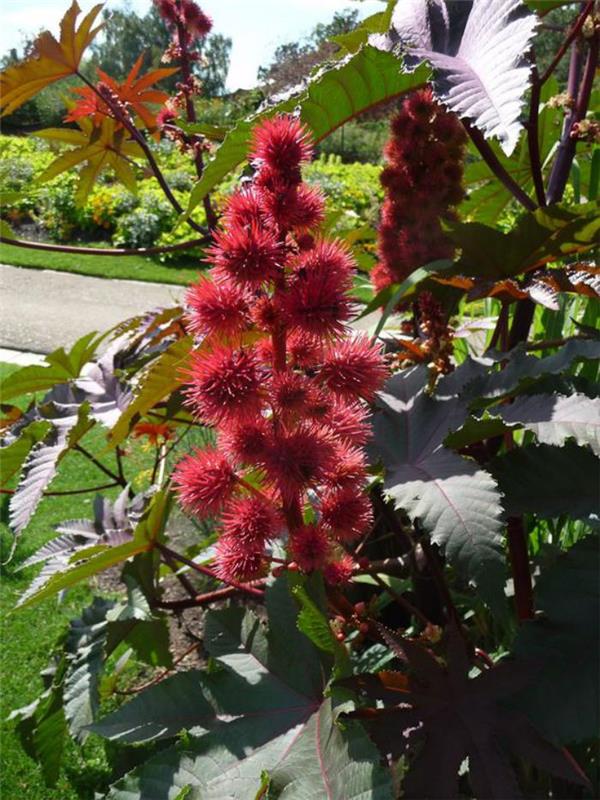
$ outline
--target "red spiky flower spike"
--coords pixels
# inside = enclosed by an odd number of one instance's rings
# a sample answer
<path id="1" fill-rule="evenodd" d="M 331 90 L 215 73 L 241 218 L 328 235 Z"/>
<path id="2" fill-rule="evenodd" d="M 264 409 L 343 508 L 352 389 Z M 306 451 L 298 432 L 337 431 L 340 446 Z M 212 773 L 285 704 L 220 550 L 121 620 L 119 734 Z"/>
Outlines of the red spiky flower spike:
<path id="1" fill-rule="evenodd" d="M 454 248 L 443 232 L 441 221 L 456 219 L 455 208 L 464 197 L 462 182 L 466 135 L 456 115 L 448 112 L 436 102 L 430 89 L 423 89 L 412 93 L 404 102 L 400 110 L 391 120 L 391 135 L 385 149 L 387 164 L 382 172 L 381 179 L 385 194 L 378 234 L 378 261 L 371 274 L 377 292 L 394 283 L 401 283 L 416 269 L 434 260 L 453 257 Z"/>
<path id="2" fill-rule="evenodd" d="M 188 455 L 176 470 L 174 479 L 182 504 L 189 514 L 219 516 L 221 535 L 216 551 L 216 574 L 226 581 L 250 580 L 268 572 L 271 562 L 269 544 L 279 538 L 286 544 L 290 560 L 302 571 L 322 570 L 328 581 L 336 584 L 350 578 L 354 563 L 344 548 L 367 531 L 373 520 L 366 490 L 366 460 L 362 449 L 368 437 L 367 407 L 388 373 L 380 347 L 352 334 L 347 324 L 353 311 L 349 296 L 354 268 L 352 256 L 342 243 L 318 235 L 323 216 L 323 198 L 303 183 L 301 168 L 312 156 L 309 132 L 292 116 L 276 116 L 256 128 L 251 156 L 255 177 L 230 198 L 209 257 L 213 267 L 187 294 L 188 327 L 200 344 L 190 360 L 187 402 L 195 417 L 216 430 L 217 448 Z"/>

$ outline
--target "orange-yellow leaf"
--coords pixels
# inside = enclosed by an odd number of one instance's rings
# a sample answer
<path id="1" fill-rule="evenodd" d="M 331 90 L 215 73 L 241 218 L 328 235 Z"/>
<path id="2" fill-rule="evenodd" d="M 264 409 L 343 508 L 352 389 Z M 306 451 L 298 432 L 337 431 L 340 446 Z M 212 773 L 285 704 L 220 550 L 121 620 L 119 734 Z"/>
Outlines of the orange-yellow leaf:
<path id="1" fill-rule="evenodd" d="M 126 106 L 132 115 L 137 115 L 147 129 L 152 130 L 156 129 L 156 112 L 147 105 L 163 105 L 168 98 L 168 94 L 160 90 L 150 88 L 154 83 L 175 73 L 177 68 L 163 68 L 151 71 L 137 80 L 144 56 L 140 56 L 123 82 L 119 83 L 100 69 L 97 70 L 99 79 L 107 85 L 118 98 L 121 103 Z M 101 123 L 103 118 L 112 116 L 112 111 L 106 102 L 100 98 L 92 87 L 86 86 L 71 90 L 80 97 L 69 111 L 66 121 L 77 121 L 82 118 L 88 118 L 98 127 Z"/>
<path id="2" fill-rule="evenodd" d="M 83 53 L 103 25 L 93 26 L 103 4 L 96 4 L 84 18 L 77 29 L 76 22 L 81 10 L 75 0 L 63 18 L 60 27 L 60 37 L 58 41 L 50 32 L 44 31 L 36 40 L 34 44 L 35 55 L 22 63 L 9 67 L 0 74 L 0 109 L 3 116 L 11 113 L 45 87 L 61 79 L 77 72 Z"/>

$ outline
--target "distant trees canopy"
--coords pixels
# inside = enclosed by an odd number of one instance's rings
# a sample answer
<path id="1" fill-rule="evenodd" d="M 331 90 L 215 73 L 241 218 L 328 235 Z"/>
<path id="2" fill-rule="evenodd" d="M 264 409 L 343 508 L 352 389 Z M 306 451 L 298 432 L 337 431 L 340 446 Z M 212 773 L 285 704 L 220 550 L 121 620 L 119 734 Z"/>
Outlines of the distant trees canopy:
<path id="1" fill-rule="evenodd" d="M 270 64 L 259 68 L 257 77 L 262 90 L 268 96 L 276 95 L 297 84 L 309 75 L 312 69 L 334 54 L 337 49 L 336 45 L 328 41 L 333 36 L 349 32 L 355 28 L 359 20 L 359 10 L 347 9 L 335 13 L 330 23 L 318 24 L 306 38 L 280 45 L 276 50 Z"/>
<path id="2" fill-rule="evenodd" d="M 127 3 L 123 8 L 104 12 L 105 27 L 101 36 L 92 46 L 92 63 L 118 80 L 123 80 L 129 72 L 140 52 L 145 52 L 143 70 L 159 66 L 161 58 L 170 41 L 169 33 L 154 6 L 143 16 L 139 16 Z M 212 33 L 205 39 L 198 42 L 201 53 L 201 59 L 196 65 L 195 73 L 203 84 L 203 94 L 208 97 L 220 96 L 224 93 L 230 58 L 232 42 L 230 38 L 218 33 Z M 160 84 L 168 91 L 173 90 L 179 76 L 176 75 Z"/>
<path id="3" fill-rule="evenodd" d="M 120 82 L 126 77 L 140 52 L 145 53 L 142 71 L 158 67 L 170 40 L 169 34 L 153 6 L 145 15 L 139 16 L 127 2 L 120 8 L 103 12 L 105 26 L 98 40 L 91 48 L 91 58 L 82 63 L 82 72 L 92 81 L 96 79 L 96 68 L 100 68 Z M 66 102 L 68 85 L 80 85 L 80 81 L 73 78 L 45 89 L 3 121 L 7 129 L 29 129 L 55 126 L 60 124 L 66 112 Z M 230 38 L 218 33 L 212 33 L 199 43 L 202 57 L 196 65 L 195 73 L 203 84 L 203 96 L 210 98 L 224 94 L 229 65 L 232 42 Z M 36 35 L 32 35 L 23 41 L 20 52 L 14 47 L 0 59 L 1 68 L 16 62 L 31 54 Z M 179 78 L 176 74 L 160 84 L 165 91 L 172 92 Z"/>

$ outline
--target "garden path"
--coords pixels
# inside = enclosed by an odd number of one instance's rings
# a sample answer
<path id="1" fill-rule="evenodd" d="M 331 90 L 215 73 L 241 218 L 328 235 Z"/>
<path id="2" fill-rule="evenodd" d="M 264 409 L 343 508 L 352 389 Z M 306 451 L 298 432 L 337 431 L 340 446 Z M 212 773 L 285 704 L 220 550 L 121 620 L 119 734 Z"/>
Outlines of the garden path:
<path id="1" fill-rule="evenodd" d="M 68 347 L 84 334 L 91 331 L 101 332 L 130 317 L 160 306 L 170 305 L 182 299 L 185 287 L 126 280 L 105 279 L 47 270 L 29 269 L 0 265 L 0 348 L 39 353 L 47 353 L 61 346 Z"/>

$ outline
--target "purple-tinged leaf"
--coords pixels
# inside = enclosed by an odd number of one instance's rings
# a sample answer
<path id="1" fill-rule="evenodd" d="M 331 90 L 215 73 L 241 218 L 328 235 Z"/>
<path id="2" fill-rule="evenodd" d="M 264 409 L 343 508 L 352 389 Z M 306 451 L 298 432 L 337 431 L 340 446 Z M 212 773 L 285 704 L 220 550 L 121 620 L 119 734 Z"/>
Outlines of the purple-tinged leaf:
<path id="1" fill-rule="evenodd" d="M 508 515 L 515 516 L 525 513 L 534 513 L 546 519 L 566 514 L 575 519 L 588 517 L 600 510 L 600 461 L 588 447 L 580 447 L 572 442 L 568 442 L 562 447 L 542 444 L 517 447 L 493 460 L 490 469 L 503 495 L 503 505 Z"/>
<path id="2" fill-rule="evenodd" d="M 89 420 L 87 405 L 79 406 L 75 415 L 57 416 L 52 420 L 54 427 L 44 441 L 34 447 L 30 453 L 25 463 L 23 476 L 15 493 L 11 498 L 9 509 L 11 528 L 16 538 L 27 525 L 46 489 L 54 477 L 59 463 L 69 448 L 75 444 L 90 428 L 92 424 Z"/>
<path id="3" fill-rule="evenodd" d="M 468 412 L 467 404 L 455 398 L 430 397 L 426 394 L 427 370 L 422 366 L 397 374 L 390 379 L 379 396 L 380 409 L 374 416 L 374 451 L 385 467 L 384 488 L 388 496 L 428 533 L 433 541 L 441 545 L 450 561 L 467 579 L 475 583 L 488 602 L 503 604 L 504 560 L 501 548 L 503 524 L 501 498 L 493 477 L 474 462 L 457 455 L 442 445 L 448 433 L 461 425 Z"/>
<path id="4" fill-rule="evenodd" d="M 539 441 L 544 444 L 560 446 L 568 439 L 573 438 L 581 445 L 589 445 L 596 455 L 600 455 L 600 399 L 578 394 L 569 396 L 557 395 L 534 395 L 516 399 L 512 404 L 499 410 L 498 414 L 506 424 L 523 428 L 534 433 Z"/>
<path id="5" fill-rule="evenodd" d="M 540 665 L 535 681 L 515 698 L 515 706 L 525 713 L 544 734 L 560 744 L 596 739 L 600 728 L 600 685 L 598 678 L 600 667 L 600 543 L 598 534 L 591 534 L 580 540 L 566 552 L 560 554 L 553 564 L 541 570 L 535 586 L 535 604 L 538 614 L 535 620 L 525 622 L 517 634 L 514 650 L 518 659 L 535 659 Z"/>
<path id="6" fill-rule="evenodd" d="M 407 65 L 428 61 L 434 69 L 434 89 L 438 98 L 458 116 L 472 120 L 485 136 L 498 138 L 505 152 L 510 155 L 518 142 L 521 129 L 519 117 L 525 93 L 529 85 L 529 64 L 524 60 L 537 23 L 536 18 L 520 0 L 401 0 L 393 13 L 391 28 L 387 35 L 370 37 L 371 43 L 383 50 L 390 50 L 405 56 Z"/>
<path id="7" fill-rule="evenodd" d="M 155 687 L 93 726 L 93 731 L 118 740 L 141 741 L 175 734 L 182 729 L 209 730 L 185 743 L 164 750 L 114 785 L 107 796 L 112 800 L 160 800 L 177 797 L 186 786 L 204 800 L 246 800 L 261 793 L 261 775 L 268 774 L 268 787 L 279 796 L 341 800 L 392 800 L 390 773 L 381 766 L 378 753 L 360 725 L 354 722 L 338 726 L 331 698 L 323 699 L 323 675 L 317 686 L 308 676 L 301 677 L 302 667 L 309 676 L 319 673 L 324 666 L 318 650 L 296 628 L 297 608 L 289 594 L 282 610 L 276 600 L 284 593 L 277 591 L 269 610 L 269 629 L 251 612 L 235 607 L 209 612 L 204 640 L 210 654 L 222 667 L 209 673 L 197 671 L 181 674 Z M 296 670 L 287 670 L 289 659 L 294 657 L 296 643 L 301 643 L 302 660 Z M 190 692 L 199 696 L 198 704 L 189 706 Z M 271 625 L 271 611 L 278 615 Z"/>
<path id="8" fill-rule="evenodd" d="M 62 535 L 48 542 L 21 565 L 20 570 L 41 562 L 47 562 L 42 569 L 19 599 L 19 605 L 33 595 L 55 575 L 69 568 L 74 556 L 96 545 L 115 547 L 123 544 L 132 538 L 135 527 L 139 521 L 148 503 L 150 493 L 140 493 L 129 502 L 129 486 L 126 486 L 114 503 L 98 494 L 94 502 L 95 520 L 68 520 L 56 526 L 56 531 Z"/>
<path id="9" fill-rule="evenodd" d="M 466 645 L 456 628 L 448 627 L 446 635 L 446 655 L 444 666 L 419 643 L 385 632 L 384 636 L 395 652 L 403 657 L 409 667 L 406 690 L 398 692 L 399 681 L 396 673 L 353 677 L 347 682 L 374 698 L 383 700 L 386 708 L 361 709 L 350 715 L 362 719 L 384 753 L 397 757 L 408 752 L 413 756 L 402 786 L 405 797 L 452 800 L 462 796 L 459 787 L 459 769 L 468 757 L 468 769 L 472 792 L 475 797 L 500 800 L 521 798 L 522 794 L 507 752 L 526 757 L 539 768 L 573 783 L 589 787 L 589 781 L 574 760 L 558 747 L 544 740 L 522 713 L 503 704 L 532 682 L 536 671 L 536 664 L 507 660 L 471 679 L 469 673 L 471 662 Z"/>

